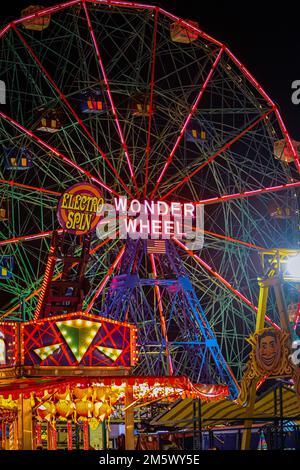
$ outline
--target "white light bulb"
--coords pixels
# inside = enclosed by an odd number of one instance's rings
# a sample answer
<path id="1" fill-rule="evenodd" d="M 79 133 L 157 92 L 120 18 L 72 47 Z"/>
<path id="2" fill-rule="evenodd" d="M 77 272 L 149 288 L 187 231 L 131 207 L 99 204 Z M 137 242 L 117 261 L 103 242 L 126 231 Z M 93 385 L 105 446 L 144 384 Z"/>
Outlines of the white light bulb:
<path id="1" fill-rule="evenodd" d="M 294 278 L 299 278 L 300 280 L 300 254 L 297 255 L 289 258 L 287 262 L 287 274 Z"/>

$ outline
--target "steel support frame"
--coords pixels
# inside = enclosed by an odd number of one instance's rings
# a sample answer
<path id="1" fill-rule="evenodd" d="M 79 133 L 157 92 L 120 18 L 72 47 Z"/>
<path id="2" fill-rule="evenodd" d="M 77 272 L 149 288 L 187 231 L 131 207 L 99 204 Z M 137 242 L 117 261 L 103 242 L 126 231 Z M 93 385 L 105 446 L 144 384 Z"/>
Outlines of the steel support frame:
<path id="1" fill-rule="evenodd" d="M 215 367 L 214 373 L 224 384 L 228 385 L 231 399 L 235 399 L 239 391 L 237 383 L 223 355 L 208 321 L 182 263 L 172 242 L 166 243 L 166 257 L 173 272 L 173 278 L 159 278 L 159 273 L 152 279 L 147 279 L 140 277 L 139 272 L 142 256 L 145 252 L 141 251 L 141 245 L 146 246 L 145 242 L 131 240 L 127 242 L 119 273 L 112 279 L 105 303 L 104 311 L 100 314 L 117 319 L 124 319 L 132 298 L 134 298 L 136 290 L 145 287 L 172 289 L 173 293 L 170 297 L 170 309 L 166 317 L 166 331 L 161 333 L 160 341 L 164 343 L 164 336 L 168 333 L 171 323 L 177 319 L 187 318 L 189 323 L 186 325 L 187 331 L 181 333 L 184 340 L 179 342 L 168 338 L 170 355 L 184 348 L 197 359 L 197 376 L 200 378 L 206 365 L 213 363 Z M 145 333 L 138 343 L 147 349 L 147 336 Z M 160 348 L 161 354 L 165 354 L 165 344 L 156 344 Z M 143 327 L 147 329 L 147 319 L 143 319 Z M 140 323 L 137 319 L 139 312 L 136 312 L 136 323 Z M 178 373 L 174 365 L 174 374 Z M 156 345 L 151 343 L 151 348 Z M 152 317 L 152 322 L 156 321 Z M 179 307 L 182 311 L 178 311 Z"/>

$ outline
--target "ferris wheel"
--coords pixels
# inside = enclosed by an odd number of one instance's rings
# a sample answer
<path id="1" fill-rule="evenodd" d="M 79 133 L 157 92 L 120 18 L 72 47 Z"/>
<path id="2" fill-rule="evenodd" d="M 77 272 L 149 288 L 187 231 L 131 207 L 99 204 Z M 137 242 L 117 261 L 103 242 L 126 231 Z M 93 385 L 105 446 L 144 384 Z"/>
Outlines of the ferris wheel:
<path id="1" fill-rule="evenodd" d="M 260 252 L 277 247 L 295 248 L 298 241 L 299 211 L 297 196 L 300 184 L 297 142 L 291 140 L 276 105 L 249 72 L 226 46 L 203 32 L 195 22 L 181 19 L 157 6 L 110 0 L 74 0 L 52 7 L 27 9 L 19 20 L 13 21 L 0 32 L 0 78 L 6 86 L 6 104 L 1 105 L 0 220 L 1 319 L 22 320 L 34 318 L 43 286 L 53 232 L 62 233 L 56 214 L 59 198 L 71 185 L 90 182 L 101 191 L 105 200 L 125 196 L 130 199 L 188 203 L 192 202 L 204 206 L 204 244 L 200 251 L 190 251 L 182 240 L 171 239 L 164 248 L 143 251 L 143 242 L 123 241 L 109 236 L 101 243 L 95 233 L 91 234 L 85 276 L 87 280 L 82 308 L 136 324 L 144 337 L 152 338 L 149 345 L 140 336 L 141 355 L 140 372 L 189 374 L 196 345 L 188 335 L 189 323 L 179 342 L 178 333 L 184 326 L 184 316 L 189 314 L 182 299 L 174 300 L 175 290 L 171 281 L 182 276 L 189 280 L 189 305 L 199 304 L 229 370 L 238 381 L 249 350 L 246 339 L 254 329 L 258 300 L 257 278 L 260 273 Z M 131 286 L 118 284 L 123 277 L 134 275 L 149 281 Z M 267 320 L 274 325 L 279 321 L 271 306 Z M 62 273 L 59 261 L 53 270 L 53 278 L 58 279 Z M 166 281 L 161 283 L 150 283 L 150 279 Z"/>

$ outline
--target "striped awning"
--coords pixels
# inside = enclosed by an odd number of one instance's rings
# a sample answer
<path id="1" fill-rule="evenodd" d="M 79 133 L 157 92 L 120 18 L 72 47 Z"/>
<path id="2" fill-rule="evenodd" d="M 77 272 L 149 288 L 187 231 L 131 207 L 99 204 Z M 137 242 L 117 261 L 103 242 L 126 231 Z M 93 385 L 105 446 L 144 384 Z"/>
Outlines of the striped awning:
<path id="1" fill-rule="evenodd" d="M 222 425 L 232 425 L 237 422 L 242 421 L 246 418 L 246 409 L 229 400 L 222 400 L 218 402 L 203 402 L 201 408 L 201 419 L 203 427 L 208 427 Z M 193 399 L 189 398 L 178 402 L 168 411 L 153 420 L 151 424 L 155 426 L 160 426 L 184 428 L 193 428 L 194 422 L 198 420 L 194 416 Z M 276 387 L 269 390 L 263 395 L 257 399 L 255 406 L 253 417 L 254 419 L 271 420 L 275 417 L 280 418 L 280 388 Z M 300 412 L 295 391 L 290 387 L 282 386 L 282 414 L 285 419 L 300 420 Z"/>
<path id="2" fill-rule="evenodd" d="M 267 392 L 256 401 L 255 408 L 255 413 L 258 417 L 261 413 L 268 416 L 274 416 L 279 418 L 281 413 L 280 408 L 280 387 L 275 387 Z M 299 419 L 300 415 L 300 411 L 298 403 L 296 394 L 293 388 L 288 386 L 282 386 L 282 415 L 287 418 L 291 418 L 292 419 L 297 417 Z"/>

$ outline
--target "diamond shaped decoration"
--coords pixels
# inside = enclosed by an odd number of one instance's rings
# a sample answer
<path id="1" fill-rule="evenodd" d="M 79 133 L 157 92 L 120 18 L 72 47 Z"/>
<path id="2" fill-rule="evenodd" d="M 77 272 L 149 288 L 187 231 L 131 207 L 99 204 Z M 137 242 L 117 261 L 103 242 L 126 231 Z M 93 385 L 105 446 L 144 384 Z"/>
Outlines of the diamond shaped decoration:
<path id="1" fill-rule="evenodd" d="M 101 346 L 97 346 L 97 349 L 102 353 L 109 358 L 114 362 L 117 360 L 123 351 L 122 349 L 117 349 Z"/>
<path id="2" fill-rule="evenodd" d="M 56 324 L 78 363 L 81 361 L 98 332 L 101 326 L 101 323 L 80 319 L 73 319 L 60 322 L 56 322 Z"/>

